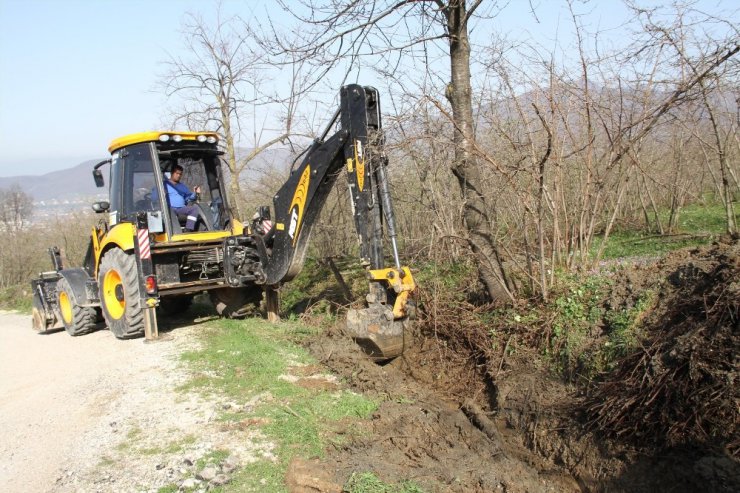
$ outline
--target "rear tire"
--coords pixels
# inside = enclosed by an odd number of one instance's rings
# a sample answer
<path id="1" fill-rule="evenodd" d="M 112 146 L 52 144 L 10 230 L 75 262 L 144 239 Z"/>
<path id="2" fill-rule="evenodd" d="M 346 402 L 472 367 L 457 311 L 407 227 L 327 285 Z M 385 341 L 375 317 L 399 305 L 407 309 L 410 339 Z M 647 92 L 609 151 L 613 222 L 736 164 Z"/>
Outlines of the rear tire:
<path id="1" fill-rule="evenodd" d="M 142 336 L 144 332 L 144 312 L 139 287 L 136 261 L 133 254 L 126 253 L 117 247 L 105 253 L 100 263 L 98 279 L 103 316 L 111 332 L 119 339 L 128 339 Z"/>
<path id="2" fill-rule="evenodd" d="M 94 307 L 87 307 L 79 306 L 78 301 L 67 279 L 61 278 L 57 284 L 57 299 L 62 322 L 68 334 L 72 336 L 78 336 L 86 334 L 94 330 L 96 319 L 96 311 Z"/>
<path id="3" fill-rule="evenodd" d="M 261 289 L 254 287 L 252 288 L 220 288 L 209 291 L 210 298 L 219 315 L 228 318 L 243 318 L 255 312 L 259 305 L 262 295 Z"/>

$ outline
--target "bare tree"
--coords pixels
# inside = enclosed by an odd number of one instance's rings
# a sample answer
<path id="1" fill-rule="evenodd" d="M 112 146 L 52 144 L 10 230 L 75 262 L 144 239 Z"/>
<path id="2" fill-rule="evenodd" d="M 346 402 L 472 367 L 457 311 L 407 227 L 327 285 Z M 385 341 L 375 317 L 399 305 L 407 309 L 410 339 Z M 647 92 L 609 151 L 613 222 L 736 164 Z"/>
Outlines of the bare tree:
<path id="1" fill-rule="evenodd" d="M 402 153 L 419 175 L 418 193 L 437 218 L 425 232 L 431 238 L 454 238 L 453 225 L 463 224 L 461 236 L 476 262 L 480 279 L 491 299 L 514 300 L 519 273 L 527 279 L 532 290 L 546 298 L 556 264 L 562 262 L 573 268 L 600 259 L 608 237 L 637 191 L 644 213 L 649 205 L 657 219 L 658 205 L 648 185 L 672 190 L 673 208 L 677 213 L 686 194 L 684 177 L 676 165 L 665 184 L 655 178 L 646 164 L 657 151 L 652 140 L 675 116 L 676 109 L 699 94 L 702 84 L 737 54 L 737 43 L 730 38 L 713 39 L 714 52 L 706 51 L 692 58 L 694 71 L 677 70 L 677 50 L 670 50 L 662 31 L 649 23 L 651 11 L 635 7 L 634 44 L 605 53 L 598 33 L 587 33 L 575 13 L 575 2 L 567 1 L 576 33 L 576 59 L 556 63 L 552 47 L 517 58 L 517 67 L 499 50 L 493 72 L 501 79 L 497 102 L 491 104 L 490 128 L 483 128 L 483 93 L 476 93 L 472 76 L 470 26 L 496 16 L 499 3 L 476 0 L 303 0 L 299 3 L 282 1 L 283 10 L 293 15 L 303 28 L 287 36 L 273 30 L 262 40 L 267 53 L 303 60 L 314 67 L 312 88 L 335 69 L 349 78 L 370 67 L 408 95 L 407 87 L 416 85 L 416 115 L 396 121 L 400 139 L 407 146 Z M 438 193 L 433 168 L 448 165 L 461 196 L 458 219 L 447 220 L 456 200 Z M 668 11 L 667 22 L 681 22 L 682 6 L 675 4 Z M 533 104 L 520 94 L 522 84 L 529 85 L 537 99 Z M 508 121 L 501 121 L 496 112 L 510 103 Z M 547 71 L 539 80 L 528 74 L 542 67 Z M 440 71 L 435 61 L 445 58 L 448 69 Z M 507 83 L 505 78 L 517 71 L 519 80 Z M 603 238 L 595 255 L 593 247 L 596 236 Z M 421 122 L 429 104 L 435 113 Z M 697 13 L 696 27 L 709 20 Z M 412 68 L 415 78 L 397 76 Z M 430 152 L 436 145 L 447 149 Z M 417 130 L 411 122 L 426 128 Z"/>
<path id="2" fill-rule="evenodd" d="M 85 211 L 63 216 L 58 216 L 43 224 L 24 225 L 23 229 L 0 235 L 0 289 L 15 287 L 26 290 L 29 286 L 29 279 L 40 272 L 50 270 L 51 266 L 48 250 L 48 246 L 55 245 L 61 247 L 66 265 L 77 266 L 82 264 L 90 239 L 90 228 L 101 219 L 90 211 Z M 5 192 L 0 190 L 0 197 L 5 198 Z"/>
<path id="3" fill-rule="evenodd" d="M 6 231 L 13 233 L 23 230 L 30 220 L 33 210 L 33 204 L 31 196 L 24 192 L 18 184 L 14 184 L 6 189 L 0 189 L 0 223 L 2 223 Z"/>
<path id="4" fill-rule="evenodd" d="M 450 107 L 444 113 L 450 116 L 454 157 L 450 167 L 457 180 L 462 197 L 462 221 L 468 246 L 475 257 L 480 279 L 491 299 L 514 300 L 513 292 L 504 270 L 491 227 L 490 209 L 484 189 L 476 145 L 471 79 L 471 45 L 468 26 L 482 4 L 482 0 L 327 0 L 302 0 L 299 8 L 292 2 L 281 1 L 284 10 L 294 15 L 305 28 L 300 30 L 299 38 L 276 35 L 283 52 L 313 63 L 317 69 L 314 83 L 318 84 L 322 77 L 337 66 L 346 68 L 347 74 L 361 65 L 367 57 L 385 60 L 383 71 L 392 74 L 395 66 L 419 59 L 424 71 L 429 71 L 427 48 L 443 48 L 449 61 L 449 79 L 443 91 Z"/>
<path id="5" fill-rule="evenodd" d="M 641 209 L 649 224 L 650 208 L 660 231 L 664 231 L 658 209 L 670 207 L 669 229 L 675 226 L 682 204 L 701 189 L 701 178 L 693 171 L 702 169 L 696 147 L 676 121 L 684 117 L 686 105 L 700 100 L 703 85 L 732 64 L 738 48 L 731 39 L 716 38 L 717 51 L 695 56 L 696 70 L 681 70 L 675 53 L 664 43 L 661 48 L 653 30 L 643 24 L 629 24 L 636 29 L 633 45 L 610 51 L 603 49 L 599 32 L 587 32 L 574 10 L 573 2 L 568 2 L 575 31 L 575 56 L 560 53 L 560 49 L 519 43 L 514 56 L 496 46 L 485 52 L 486 78 L 474 100 L 480 102 L 476 110 L 476 151 L 482 164 L 482 181 L 488 185 L 488 203 L 495 216 L 497 230 L 505 232 L 497 240 L 498 249 L 503 252 L 513 280 L 525 279 L 531 292 L 546 298 L 557 266 L 579 269 L 599 260 L 610 234 L 625 216 L 625 209 Z M 725 142 L 730 144 L 733 125 L 726 119 L 719 125 Z M 730 184 L 734 175 L 728 150 L 727 168 Z M 679 8 L 663 18 L 676 20 L 682 15 Z M 669 198 L 656 197 L 656 190 Z"/>
<path id="6" fill-rule="evenodd" d="M 713 104 L 711 96 L 713 86 L 717 89 L 721 87 L 720 78 L 718 77 L 701 84 L 701 100 L 705 108 L 710 125 L 712 140 L 708 142 L 702 138 L 702 144 L 711 150 L 719 164 L 721 185 L 720 190 L 720 196 L 725 209 L 726 232 L 736 239 L 739 235 L 733 203 L 733 197 L 738 187 L 736 178 L 734 186 L 731 179 L 734 175 L 731 163 L 728 157 L 731 139 L 737 132 L 736 122 L 731 118 L 725 120 L 725 125 L 720 121 L 722 111 Z"/>
<path id="7" fill-rule="evenodd" d="M 183 32 L 187 50 L 187 56 L 173 56 L 165 63 L 166 71 L 160 77 L 160 83 L 166 95 L 179 106 L 174 111 L 174 126 L 183 124 L 190 129 L 207 130 L 220 132 L 230 175 L 231 203 L 238 218 L 243 212 L 243 199 L 240 178 L 243 171 L 264 151 L 277 144 L 285 141 L 291 136 L 298 98 L 301 92 L 300 64 L 291 65 L 293 73 L 285 90 L 280 92 L 268 75 L 272 67 L 259 46 L 249 25 L 238 17 L 222 18 L 220 4 L 217 17 L 213 25 L 193 14 L 187 14 Z M 265 133 L 267 120 L 272 124 L 278 121 L 281 128 Z M 252 125 L 251 134 L 244 132 L 244 126 Z"/>
<path id="8" fill-rule="evenodd" d="M 720 195 L 725 208 L 727 233 L 734 237 L 738 236 L 732 197 L 734 193 L 731 179 L 733 172 L 727 156 L 734 123 L 730 117 L 728 125 L 720 125 L 718 108 L 713 104 L 712 95 L 719 92 L 724 78 L 736 78 L 740 66 L 734 57 L 740 52 L 740 29 L 730 21 L 705 14 L 679 4 L 674 5 L 675 15 L 666 22 L 661 16 L 662 12 L 658 9 L 644 9 L 632 3 L 632 8 L 643 22 L 647 36 L 646 49 L 661 50 L 667 47 L 674 51 L 670 59 L 673 64 L 685 70 L 684 81 L 667 102 L 676 103 L 691 97 L 700 100 L 706 111 L 706 116 L 710 124 L 712 144 L 704 141 L 716 156 L 720 168 L 721 184 Z M 710 27 L 726 29 L 727 33 L 724 37 L 715 38 Z M 667 104 L 654 117 L 660 116 L 671 108 Z"/>

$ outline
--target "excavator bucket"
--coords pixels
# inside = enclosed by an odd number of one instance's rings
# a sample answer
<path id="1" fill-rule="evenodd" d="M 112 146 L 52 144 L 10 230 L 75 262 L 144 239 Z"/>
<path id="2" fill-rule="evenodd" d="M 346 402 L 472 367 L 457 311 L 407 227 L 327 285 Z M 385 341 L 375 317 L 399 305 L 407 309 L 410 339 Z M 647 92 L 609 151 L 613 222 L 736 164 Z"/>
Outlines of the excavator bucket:
<path id="1" fill-rule="evenodd" d="M 409 300 L 409 294 L 415 290 L 415 283 L 408 267 L 397 269 L 392 268 L 367 271 L 370 282 L 370 293 L 367 298 L 368 307 L 363 309 L 352 309 L 348 311 L 346 323 L 347 332 L 366 353 L 371 358 L 378 361 L 392 359 L 402 354 L 411 324 L 412 304 Z"/>
<path id="2" fill-rule="evenodd" d="M 410 324 L 408 316 L 398 320 L 394 319 L 392 309 L 385 305 L 373 304 L 369 307 L 364 309 L 352 309 L 348 311 L 346 323 L 348 333 L 370 358 L 378 361 L 391 359 L 401 355 L 404 349 L 405 335 Z"/>

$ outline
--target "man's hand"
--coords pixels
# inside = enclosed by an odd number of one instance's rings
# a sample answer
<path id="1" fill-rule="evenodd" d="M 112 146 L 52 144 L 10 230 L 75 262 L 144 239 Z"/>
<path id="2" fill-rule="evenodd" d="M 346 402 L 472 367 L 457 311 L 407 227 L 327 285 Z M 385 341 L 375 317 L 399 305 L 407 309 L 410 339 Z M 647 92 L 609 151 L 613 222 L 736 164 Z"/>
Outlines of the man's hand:
<path id="1" fill-rule="evenodd" d="M 199 185 L 198 185 L 194 187 L 193 191 L 196 193 L 200 193 L 201 191 L 201 189 Z"/>

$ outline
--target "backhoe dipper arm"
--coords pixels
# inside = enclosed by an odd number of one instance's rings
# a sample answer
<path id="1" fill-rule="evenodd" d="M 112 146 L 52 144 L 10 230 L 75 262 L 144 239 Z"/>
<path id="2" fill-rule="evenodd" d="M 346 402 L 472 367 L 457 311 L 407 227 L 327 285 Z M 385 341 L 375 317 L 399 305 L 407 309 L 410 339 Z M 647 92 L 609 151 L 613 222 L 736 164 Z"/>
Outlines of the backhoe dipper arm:
<path id="1" fill-rule="evenodd" d="M 359 237 L 361 262 L 368 270 L 370 293 L 367 299 L 369 308 L 348 314 L 348 325 L 356 338 L 371 355 L 381 359 L 397 356 L 403 348 L 403 328 L 400 324 L 407 319 L 406 308 L 408 295 L 416 287 L 409 269 L 400 265 L 396 241 L 396 230 L 386 171 L 387 159 L 383 151 L 379 95 L 374 88 L 357 85 L 349 85 L 342 88 L 340 94 L 340 108 L 321 139 L 316 140 L 308 150 L 302 162 L 274 197 L 275 218 L 271 253 L 260 247 L 267 285 L 276 285 L 293 279 L 302 269 L 312 228 L 334 183 L 343 168 L 347 177 L 356 229 Z M 383 247 L 384 223 L 392 245 L 394 268 L 384 268 Z M 371 332 L 378 332 L 383 341 L 362 342 L 367 339 L 368 326 Z M 338 118 L 340 118 L 340 130 L 324 140 Z M 383 336 L 383 332 L 393 333 L 392 337 Z"/>
<path id="2" fill-rule="evenodd" d="M 340 97 L 340 108 L 325 134 L 334 126 L 336 119 L 340 118 L 341 128 L 327 139 L 317 139 L 306 152 L 302 162 L 291 174 L 287 181 L 274 196 L 275 228 L 271 254 L 268 261 L 263 263 L 268 285 L 289 281 L 299 273 L 303 265 L 312 228 L 324 205 L 327 197 L 342 169 L 346 169 L 352 201 L 355 223 L 360 240 L 362 263 L 374 269 L 383 268 L 382 233 L 382 204 L 380 200 L 378 182 L 372 166 L 384 167 L 385 163 L 378 159 L 371 161 L 368 157 L 368 134 L 380 134 L 380 115 L 376 89 L 354 85 L 342 87 Z"/>

